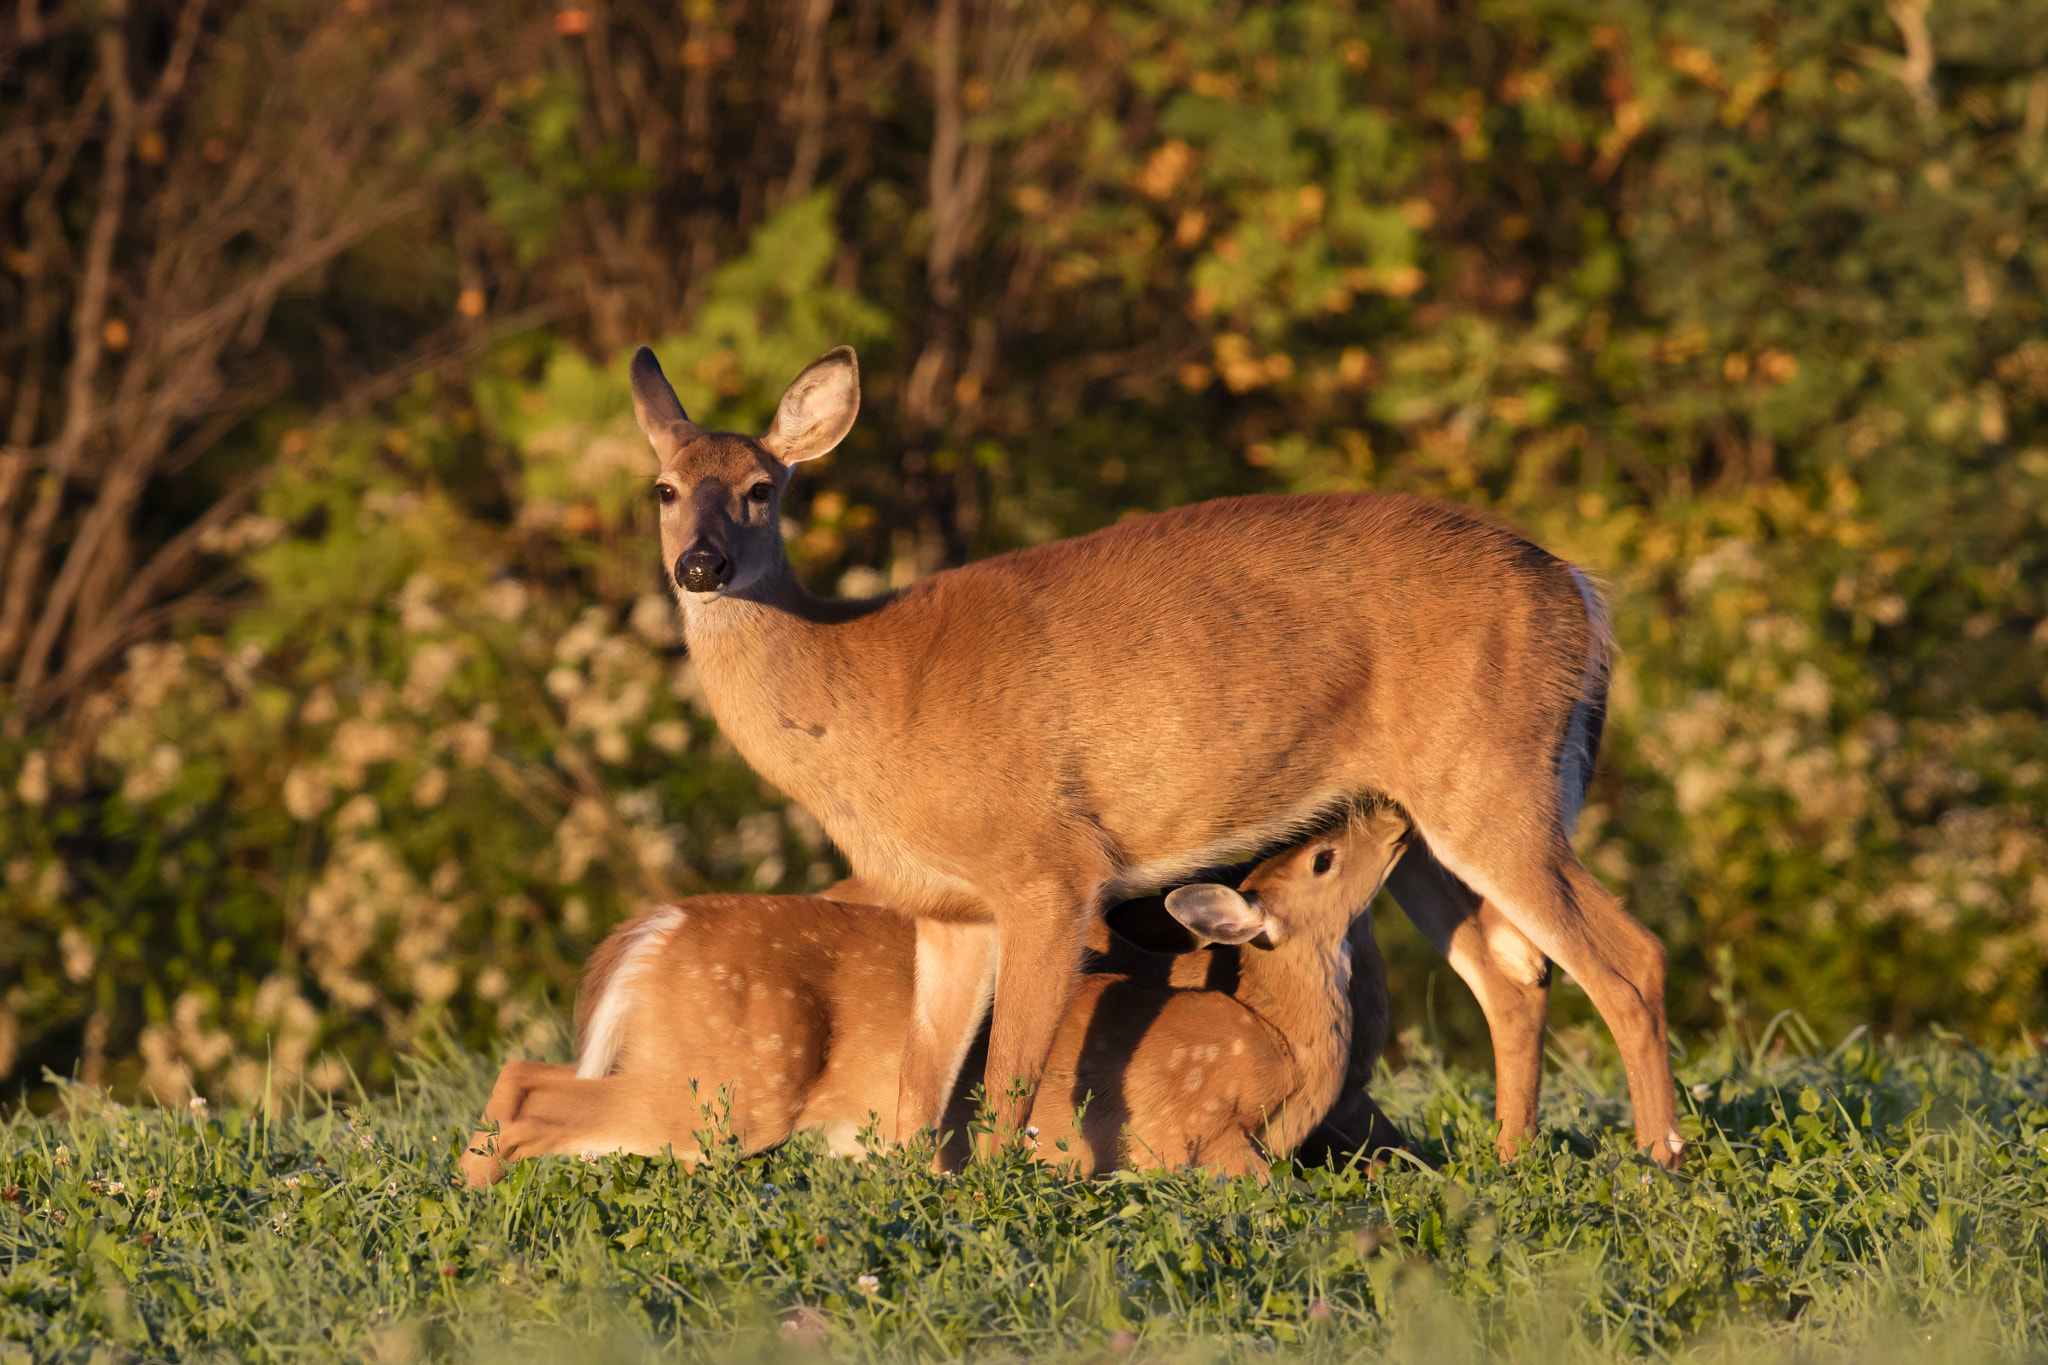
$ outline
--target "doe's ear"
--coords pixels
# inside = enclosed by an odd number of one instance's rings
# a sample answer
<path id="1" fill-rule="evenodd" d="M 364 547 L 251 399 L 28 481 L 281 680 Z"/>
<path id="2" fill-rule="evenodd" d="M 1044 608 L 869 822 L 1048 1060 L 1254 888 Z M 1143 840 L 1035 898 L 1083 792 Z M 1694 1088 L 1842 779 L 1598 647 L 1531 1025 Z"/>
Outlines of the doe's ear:
<path id="1" fill-rule="evenodd" d="M 1210 943 L 1243 944 L 1265 935 L 1269 946 L 1277 946 L 1281 936 L 1280 926 L 1237 891 L 1221 884 L 1207 883 L 1178 888 L 1167 896 L 1165 904 L 1169 913 L 1200 938 Z"/>
<path id="2" fill-rule="evenodd" d="M 789 386 L 761 443 L 786 466 L 822 456 L 837 446 L 849 432 L 858 413 L 860 394 L 857 358 L 851 346 L 839 346 L 808 366 Z"/>
<path id="3" fill-rule="evenodd" d="M 635 354 L 630 366 L 632 395 L 636 419 L 643 432 L 651 438 L 679 422 L 688 422 L 687 415 L 664 374 L 651 348 L 642 345 Z"/>

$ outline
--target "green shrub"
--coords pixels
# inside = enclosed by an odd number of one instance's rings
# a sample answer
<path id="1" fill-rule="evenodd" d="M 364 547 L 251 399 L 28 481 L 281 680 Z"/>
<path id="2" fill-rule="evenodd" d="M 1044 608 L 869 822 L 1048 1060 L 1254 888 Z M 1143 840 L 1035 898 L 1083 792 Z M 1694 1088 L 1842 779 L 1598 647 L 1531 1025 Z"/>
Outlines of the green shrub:
<path id="1" fill-rule="evenodd" d="M 1610 5 L 1095 4 L 968 7 L 957 184 L 981 184 L 942 261 L 923 11 L 826 16 L 830 116 L 813 127 L 778 104 L 782 12 L 619 3 L 608 47 L 557 30 L 554 6 L 496 16 L 465 47 L 497 83 L 427 111 L 438 199 L 407 228 L 455 248 L 415 253 L 387 232 L 259 328 L 267 351 L 309 369 L 395 334 L 433 337 L 452 299 L 509 329 L 419 369 L 398 396 L 310 418 L 306 393 L 275 397 L 191 463 L 158 475 L 140 543 L 165 541 L 252 469 L 265 477 L 259 506 L 205 541 L 225 588 L 177 599 L 111 682 L 12 713 L 0 749 L 0 1069 L 15 1086 L 75 1070 L 124 1094 L 251 1093 L 268 1065 L 335 1084 L 349 1065 L 378 1086 L 423 1027 L 481 1046 L 551 1019 L 596 936 L 643 899 L 716 887 L 809 888 L 841 870 L 813 824 L 742 769 L 696 705 L 663 590 L 622 371 L 626 343 L 652 337 L 694 416 L 755 428 L 797 367 L 835 341 L 862 346 L 865 411 L 845 447 L 799 476 L 787 507 L 793 557 L 819 591 L 907 582 L 949 562 L 1090 529 L 1127 514 L 1232 492 L 1402 488 L 1480 505 L 1605 577 L 1622 648 L 1602 769 L 1577 838 L 1588 861 L 1672 947 L 1671 1014 L 1681 1034 L 1727 1025 L 1733 999 L 1901 1032 L 1936 1021 L 1997 1041 L 2039 1026 L 2048 942 L 2048 364 L 2040 300 L 2048 269 L 2048 28 L 2024 4 Z M 1412 935 L 1389 931 L 1396 1011 L 1464 1058 L 1484 1046 L 1475 1010 Z M 322 42 L 390 42 L 415 15 L 325 16 Z M 195 89 L 240 91 L 262 62 L 195 64 Z M 1560 1020 L 1590 1018 L 1582 996 L 1560 991 Z"/>

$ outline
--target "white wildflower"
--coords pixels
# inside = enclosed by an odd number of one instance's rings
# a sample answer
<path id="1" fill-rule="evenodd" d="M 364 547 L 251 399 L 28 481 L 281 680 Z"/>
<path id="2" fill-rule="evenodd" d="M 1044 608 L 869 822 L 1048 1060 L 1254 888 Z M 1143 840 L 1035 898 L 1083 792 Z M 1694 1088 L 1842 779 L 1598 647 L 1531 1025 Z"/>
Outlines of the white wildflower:
<path id="1" fill-rule="evenodd" d="M 340 712 L 332 687 L 322 683 L 311 692 L 300 710 L 299 719 L 304 724 L 316 726 L 328 724 L 334 721 Z"/>
<path id="2" fill-rule="evenodd" d="M 678 637 L 677 612 L 674 601 L 667 594 L 644 594 L 636 600 L 629 619 L 631 629 L 650 644 L 660 647 L 673 645 Z"/>
<path id="3" fill-rule="evenodd" d="M 432 575 L 422 571 L 410 576 L 397 595 L 402 628 L 409 633 L 421 633 L 439 629 L 443 622 L 442 614 L 433 605 L 432 599 L 439 585 Z"/>
<path id="4" fill-rule="evenodd" d="M 529 595 L 526 586 L 515 579 L 500 579 L 487 586 L 479 596 L 479 602 L 487 612 L 505 622 L 516 622 L 524 613 L 528 604 Z"/>
<path id="5" fill-rule="evenodd" d="M 567 665 L 581 665 L 604 639 L 607 633 L 606 613 L 603 608 L 592 607 L 584 611 L 575 624 L 557 642 L 554 653 L 558 662 Z"/>
<path id="6" fill-rule="evenodd" d="M 75 983 L 83 983 L 91 977 L 96 961 L 96 951 L 83 933 L 75 925 L 65 925 L 59 933 L 59 946 L 65 975 Z"/>
<path id="7" fill-rule="evenodd" d="M 401 704 L 409 710 L 419 712 L 426 711 L 440 695 L 461 666 L 466 652 L 462 643 L 454 641 L 434 641 L 422 645 L 415 651 L 409 664 L 407 678 L 401 693 Z"/>
<path id="8" fill-rule="evenodd" d="M 648 727 L 647 736 L 649 743 L 660 752 L 673 756 L 678 756 L 685 752 L 690 742 L 691 734 L 687 724 L 677 719 L 665 719 L 654 723 Z"/>
<path id="9" fill-rule="evenodd" d="M 411 800 L 414 807 L 423 810 L 436 808 L 445 800 L 449 786 L 448 774 L 444 768 L 436 766 L 425 769 L 416 780 L 411 790 Z"/>
<path id="10" fill-rule="evenodd" d="M 330 745 L 330 753 L 343 767 L 344 785 L 350 788 L 360 787 L 364 779 L 363 769 L 373 764 L 393 762 L 405 756 L 407 747 L 403 735 L 394 728 L 379 724 L 369 716 L 371 698 L 367 689 L 363 700 L 365 715 L 344 720 L 337 728 Z"/>
<path id="11" fill-rule="evenodd" d="M 45 904 L 54 904 L 64 895 L 70 884 L 68 869 L 62 859 L 53 859 L 43 865 L 37 877 L 35 891 L 38 900 Z"/>
<path id="12" fill-rule="evenodd" d="M 41 750 L 34 750 L 27 755 L 16 784 L 16 791 L 21 800 L 31 807 L 40 807 L 48 801 L 50 794 L 49 767 L 47 754 Z"/>
<path id="13" fill-rule="evenodd" d="M 581 694 L 587 685 L 582 673 L 574 667 L 563 665 L 550 670 L 545 679 L 546 690 L 559 701 L 570 702 Z"/>
<path id="14" fill-rule="evenodd" d="M 1779 690 L 1777 700 L 1781 708 L 1792 713 L 1818 719 L 1825 718 L 1831 706 L 1831 689 L 1826 679 L 1811 662 L 1801 662 L 1795 670 L 1793 681 Z"/>
<path id="15" fill-rule="evenodd" d="M 375 826 L 379 818 L 378 802 L 366 794 L 358 794 L 345 803 L 336 816 L 336 829 L 344 835 Z"/>
<path id="16" fill-rule="evenodd" d="M 460 975 L 454 967 L 444 962 L 432 961 L 421 964 L 414 970 L 413 979 L 415 991 L 423 1002 L 430 1004 L 441 1002 L 452 996 L 460 983 Z"/>
<path id="17" fill-rule="evenodd" d="M 448 737 L 449 747 L 458 762 L 466 767 L 477 767 L 490 757 L 494 745 L 490 725 L 479 718 L 456 724 L 444 732 Z"/>
<path id="18" fill-rule="evenodd" d="M 182 755 L 176 747 L 167 743 L 159 743 L 153 747 L 146 761 L 125 773 L 122 789 L 123 798 L 131 804 L 142 804 L 153 800 L 168 790 L 182 773 Z"/>
<path id="19" fill-rule="evenodd" d="M 560 861 L 556 876 L 559 883 L 567 885 L 581 880 L 593 861 L 605 854 L 608 837 L 609 817 L 602 803 L 592 798 L 584 797 L 577 800 L 555 832 L 555 840 Z"/>

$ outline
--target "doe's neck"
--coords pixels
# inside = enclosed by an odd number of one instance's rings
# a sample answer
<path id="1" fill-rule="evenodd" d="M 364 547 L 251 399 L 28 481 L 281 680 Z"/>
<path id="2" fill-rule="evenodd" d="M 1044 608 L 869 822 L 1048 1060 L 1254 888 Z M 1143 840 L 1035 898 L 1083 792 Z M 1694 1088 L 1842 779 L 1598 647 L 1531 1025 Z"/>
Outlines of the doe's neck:
<path id="1" fill-rule="evenodd" d="M 870 615 L 896 598 L 894 591 L 862 600 L 817 597 L 804 587 L 785 558 L 757 582 L 704 601 L 689 593 L 679 594 L 685 641 L 692 655 L 716 667 L 724 663 L 741 664 L 752 657 L 800 655 L 809 647 L 822 642 L 828 629 Z"/>

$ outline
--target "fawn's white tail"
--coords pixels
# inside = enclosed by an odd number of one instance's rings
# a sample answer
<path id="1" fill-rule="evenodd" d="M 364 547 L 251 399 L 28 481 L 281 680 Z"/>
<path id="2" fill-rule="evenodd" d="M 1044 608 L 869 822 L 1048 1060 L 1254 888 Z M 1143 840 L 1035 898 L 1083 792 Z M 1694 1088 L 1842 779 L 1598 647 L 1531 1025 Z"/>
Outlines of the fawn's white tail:
<path id="1" fill-rule="evenodd" d="M 586 974 L 584 985 L 585 1008 L 579 1011 L 576 1045 L 576 1076 L 589 1080 L 601 1079 L 612 1071 L 625 1039 L 626 1023 L 650 961 L 688 918 L 680 906 L 663 905 L 620 928 L 606 943 Z"/>

